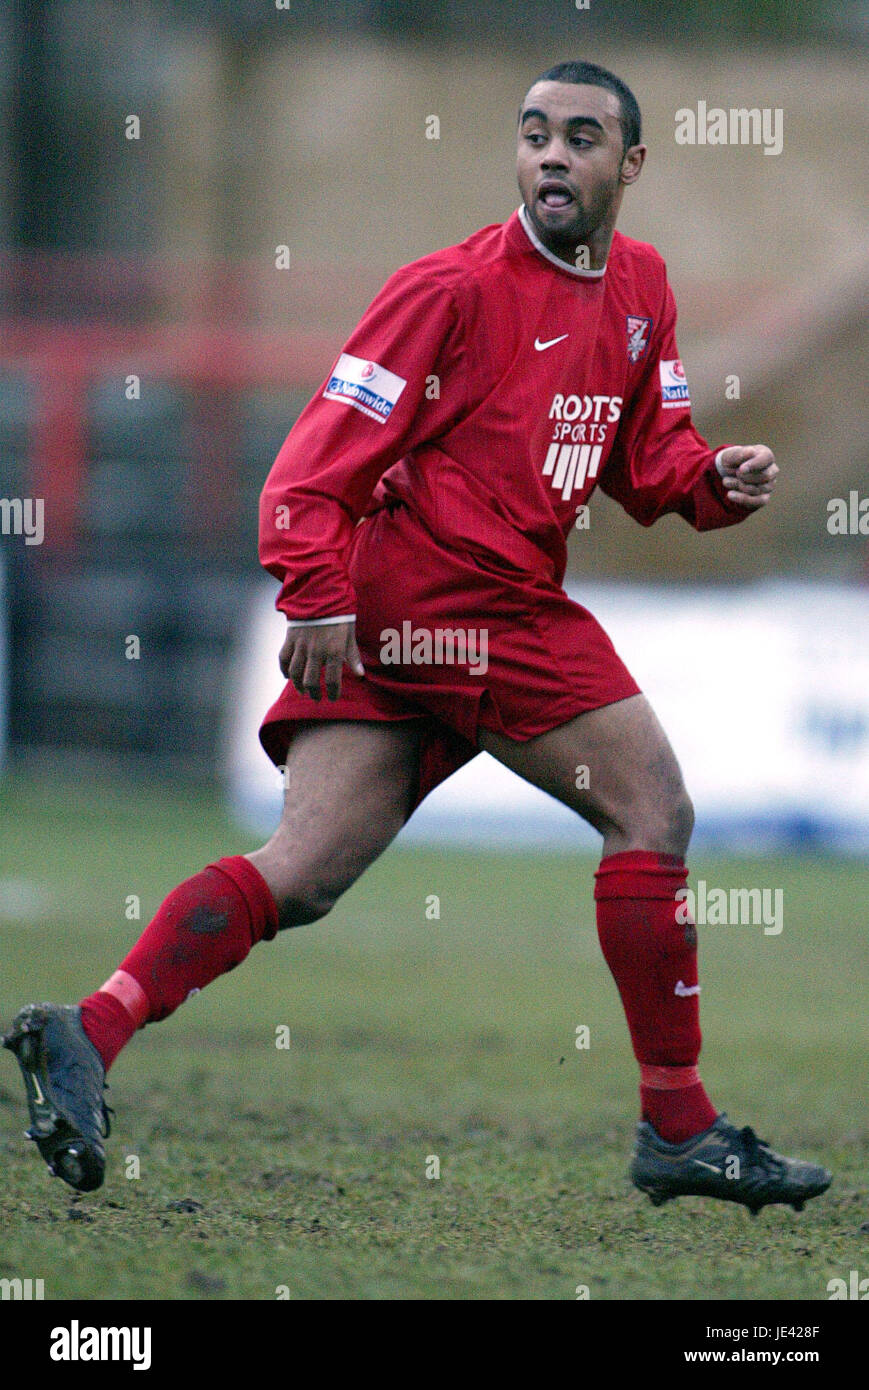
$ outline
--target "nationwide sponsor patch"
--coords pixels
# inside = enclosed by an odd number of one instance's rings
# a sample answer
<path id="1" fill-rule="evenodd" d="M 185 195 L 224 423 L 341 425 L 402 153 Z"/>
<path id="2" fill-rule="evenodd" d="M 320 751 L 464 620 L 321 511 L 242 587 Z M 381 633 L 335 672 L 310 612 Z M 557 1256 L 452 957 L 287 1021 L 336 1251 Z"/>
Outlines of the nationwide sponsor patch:
<path id="1" fill-rule="evenodd" d="M 663 407 L 690 407 L 690 399 L 689 390 L 683 366 L 679 359 L 659 361 L 659 369 Z"/>
<path id="2" fill-rule="evenodd" d="M 652 326 L 652 319 L 633 315 L 626 315 L 627 331 L 627 350 L 630 361 L 635 363 L 644 354 L 648 345 L 649 336 Z"/>
<path id="3" fill-rule="evenodd" d="M 375 362 L 342 353 L 335 366 L 323 393 L 324 398 L 348 404 L 380 423 L 385 423 L 408 382 Z"/>

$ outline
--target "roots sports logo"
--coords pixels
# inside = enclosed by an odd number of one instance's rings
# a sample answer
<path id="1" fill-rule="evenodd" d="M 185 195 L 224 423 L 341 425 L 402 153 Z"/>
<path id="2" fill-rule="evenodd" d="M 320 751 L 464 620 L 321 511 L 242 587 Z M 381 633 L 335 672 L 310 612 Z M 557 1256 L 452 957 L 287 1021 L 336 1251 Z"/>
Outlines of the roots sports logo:
<path id="1" fill-rule="evenodd" d="M 365 360 L 342 352 L 323 393 L 324 398 L 350 405 L 381 424 L 386 422 L 406 385 L 407 381 L 374 362 Z"/>
<path id="2" fill-rule="evenodd" d="M 554 396 L 548 417 L 553 423 L 553 438 L 548 447 L 542 471 L 543 476 L 551 479 L 552 487 L 560 491 L 563 500 L 569 501 L 573 493 L 583 489 L 587 481 L 596 478 L 609 426 L 618 423 L 624 398 L 619 396 L 599 395 L 564 395 L 559 393 Z"/>
<path id="3" fill-rule="evenodd" d="M 683 365 L 679 359 L 672 360 L 660 360 L 659 369 L 663 407 L 690 407 L 690 399 L 689 390 Z"/>

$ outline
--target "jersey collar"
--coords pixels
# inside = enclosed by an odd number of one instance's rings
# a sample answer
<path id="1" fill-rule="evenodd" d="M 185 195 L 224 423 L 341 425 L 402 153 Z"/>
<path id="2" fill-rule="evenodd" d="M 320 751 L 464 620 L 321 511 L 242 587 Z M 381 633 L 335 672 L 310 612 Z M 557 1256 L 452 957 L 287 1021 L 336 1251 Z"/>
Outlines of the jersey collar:
<path id="1" fill-rule="evenodd" d="M 534 230 L 529 218 L 524 203 L 518 210 L 518 220 L 530 241 L 536 250 L 549 261 L 565 272 L 578 278 L 589 279 L 599 279 L 603 277 L 607 266 L 594 270 L 575 267 L 562 260 L 549 250 L 541 241 Z"/>

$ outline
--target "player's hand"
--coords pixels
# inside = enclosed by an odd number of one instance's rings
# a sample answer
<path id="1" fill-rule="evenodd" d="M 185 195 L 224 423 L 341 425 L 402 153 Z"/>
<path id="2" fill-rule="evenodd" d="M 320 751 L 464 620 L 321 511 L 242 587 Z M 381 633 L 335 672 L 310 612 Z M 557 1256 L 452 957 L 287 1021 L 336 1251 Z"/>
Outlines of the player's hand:
<path id="1" fill-rule="evenodd" d="M 767 504 L 779 470 L 771 450 L 765 445 L 734 446 L 721 450 L 717 458 L 717 467 L 732 502 L 750 509 L 757 509 Z"/>
<path id="2" fill-rule="evenodd" d="M 325 668 L 325 686 L 328 699 L 335 702 L 340 696 L 343 666 L 345 662 L 359 677 L 365 674 L 355 637 L 355 621 L 315 626 L 289 626 L 279 657 L 280 670 L 300 694 L 307 694 L 314 702 L 321 699 L 321 673 Z"/>

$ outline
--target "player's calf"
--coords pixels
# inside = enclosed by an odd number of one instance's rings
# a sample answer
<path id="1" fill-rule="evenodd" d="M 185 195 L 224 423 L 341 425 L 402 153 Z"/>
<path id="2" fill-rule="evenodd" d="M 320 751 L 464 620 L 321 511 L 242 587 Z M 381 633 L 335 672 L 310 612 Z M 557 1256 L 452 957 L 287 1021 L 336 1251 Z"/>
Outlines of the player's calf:
<path id="1" fill-rule="evenodd" d="M 328 895 L 296 891 L 285 894 L 275 894 L 278 913 L 278 930 L 282 931 L 315 923 L 329 914 L 335 904 L 335 899 Z"/>
<path id="2" fill-rule="evenodd" d="M 262 849 L 252 853 L 246 857 L 268 884 L 276 908 L 278 930 L 282 931 L 315 923 L 327 916 L 349 884 L 336 884 L 328 873 L 312 868 L 303 876 L 295 866 L 292 855 L 283 856 L 280 841 L 273 840 Z"/>

